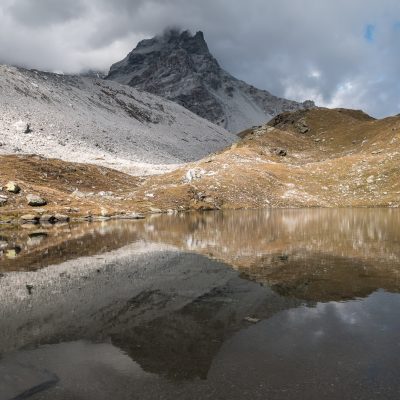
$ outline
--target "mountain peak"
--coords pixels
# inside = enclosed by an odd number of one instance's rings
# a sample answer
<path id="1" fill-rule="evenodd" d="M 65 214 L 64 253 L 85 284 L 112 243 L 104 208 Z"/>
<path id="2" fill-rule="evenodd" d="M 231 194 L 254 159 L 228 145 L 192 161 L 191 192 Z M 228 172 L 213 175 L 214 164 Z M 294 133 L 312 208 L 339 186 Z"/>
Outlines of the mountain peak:
<path id="1" fill-rule="evenodd" d="M 188 30 L 180 30 L 175 28 L 171 28 L 163 32 L 163 35 L 159 39 L 159 41 L 176 48 L 182 48 L 193 54 L 200 53 L 210 53 L 202 31 L 198 31 L 194 35 Z"/>
<path id="2" fill-rule="evenodd" d="M 142 90 L 147 91 L 176 102 L 200 116 L 226 128 L 231 131 L 238 132 L 254 125 L 258 125 L 266 122 L 274 116 L 282 112 L 313 107 L 313 102 L 299 103 L 274 96 L 267 91 L 258 89 L 235 78 L 221 68 L 217 61 L 210 52 L 202 31 L 197 31 L 194 35 L 190 31 L 176 28 L 169 28 L 161 34 L 150 39 L 142 40 L 132 52 L 123 60 L 113 65 L 107 78 Z"/>

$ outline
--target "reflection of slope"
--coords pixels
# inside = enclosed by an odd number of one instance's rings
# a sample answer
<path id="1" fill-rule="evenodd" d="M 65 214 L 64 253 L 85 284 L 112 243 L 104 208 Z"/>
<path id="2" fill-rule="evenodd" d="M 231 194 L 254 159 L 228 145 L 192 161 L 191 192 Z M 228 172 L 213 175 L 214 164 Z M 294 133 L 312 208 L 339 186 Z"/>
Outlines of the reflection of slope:
<path id="1" fill-rule="evenodd" d="M 400 235 L 398 228 L 400 221 L 400 214 L 399 210 L 375 209 L 321 209 L 319 210 L 271 210 L 194 214 L 189 214 L 185 218 L 159 217 L 151 219 L 152 232 L 145 232 L 143 238 L 155 242 L 173 245 L 184 251 L 196 252 L 228 263 L 251 279 L 271 286 L 281 294 L 314 301 L 323 301 L 347 299 L 366 296 L 380 288 L 395 292 L 400 290 Z"/>
<path id="2" fill-rule="evenodd" d="M 44 391 L 48 390 L 56 385 L 59 381 L 58 376 L 53 373 L 43 369 L 41 366 L 33 367 L 31 363 L 6 358 L 1 360 L 0 361 L 0 400 L 24 400 Z"/>
<path id="3" fill-rule="evenodd" d="M 294 299 L 286 299 L 255 283 L 241 278 L 228 266 L 197 255 L 160 252 L 137 255 L 128 252 L 128 247 L 125 252 L 109 254 L 105 261 L 94 258 L 76 260 L 57 267 L 51 267 L 32 273 L 23 272 L 3 278 L 10 286 L 0 293 L 0 315 L 9 323 L 0 325 L 0 353 L 39 343 L 49 344 L 84 339 L 103 342 L 111 338 L 112 343 L 127 353 L 147 371 L 166 376 L 171 379 L 205 378 L 209 367 L 221 344 L 235 332 L 247 326 L 246 317 L 268 318 L 281 310 L 297 306 L 301 303 Z M 21 282 L 28 281 L 35 287 L 31 296 L 20 290 Z M 70 277 L 64 277 L 67 270 Z"/>
<path id="4" fill-rule="evenodd" d="M 253 280 L 270 285 L 280 293 L 314 301 L 323 301 L 346 299 L 365 296 L 380 288 L 395 292 L 399 291 L 400 281 L 400 211 L 392 209 L 320 209 L 316 210 L 274 210 L 197 213 L 176 216 L 162 215 L 135 222 L 114 221 L 67 227 L 47 231 L 47 237 L 35 245 L 25 245 L 24 241 L 30 241 L 29 232 L 22 230 L 2 234 L 3 238 L 8 237 L 22 249 L 17 258 L 10 260 L 0 259 L 0 268 L 4 271 L 21 268 L 32 269 L 86 255 L 102 254 L 132 242 L 145 242 L 165 246 L 183 251 L 201 254 L 224 262 L 232 266 Z"/>
<path id="5" fill-rule="evenodd" d="M 171 379 L 178 380 L 199 378 L 206 379 L 209 368 L 220 347 L 232 334 L 249 325 L 244 319 L 250 315 L 255 316 L 259 319 L 265 319 L 285 308 L 298 306 L 299 302 L 285 299 L 276 295 L 271 291 L 253 283 L 233 276 L 225 285 L 216 287 L 201 296 L 192 299 L 184 306 L 171 312 L 167 312 L 166 303 L 172 299 L 165 293 L 159 292 L 152 292 L 142 293 L 139 298 L 135 298 L 130 301 L 125 313 L 119 316 L 118 320 L 113 320 L 110 334 L 113 344 L 122 349 L 141 365 L 146 371 L 164 375 Z M 145 318 L 155 313 L 160 314 L 152 319 Z"/>

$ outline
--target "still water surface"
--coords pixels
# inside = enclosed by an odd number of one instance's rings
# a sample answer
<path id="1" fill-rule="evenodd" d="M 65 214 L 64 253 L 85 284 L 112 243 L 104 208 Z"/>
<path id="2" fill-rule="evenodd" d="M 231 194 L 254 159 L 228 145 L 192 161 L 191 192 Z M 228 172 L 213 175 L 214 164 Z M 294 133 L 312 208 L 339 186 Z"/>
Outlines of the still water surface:
<path id="1" fill-rule="evenodd" d="M 153 217 L 142 221 L 120 221 L 47 227 L 0 228 L 0 399 L 276 399 L 399 399 L 400 393 L 400 211 L 393 209 L 287 210 L 226 212 Z"/>

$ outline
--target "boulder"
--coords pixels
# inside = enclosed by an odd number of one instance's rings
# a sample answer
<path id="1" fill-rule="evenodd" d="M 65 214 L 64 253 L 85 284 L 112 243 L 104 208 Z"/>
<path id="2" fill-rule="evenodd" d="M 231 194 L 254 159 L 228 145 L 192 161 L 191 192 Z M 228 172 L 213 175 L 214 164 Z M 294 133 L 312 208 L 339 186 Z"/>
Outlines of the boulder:
<path id="1" fill-rule="evenodd" d="M 47 201 L 41 197 L 37 195 L 32 194 L 28 194 L 27 197 L 28 205 L 35 207 L 45 206 L 47 203 Z"/>
<path id="2" fill-rule="evenodd" d="M 40 216 L 40 223 L 54 223 L 56 219 L 54 215 L 48 214 L 44 214 Z"/>
<path id="3" fill-rule="evenodd" d="M 56 222 L 68 222 L 70 219 L 71 218 L 67 215 L 57 213 L 54 217 Z"/>
<path id="4" fill-rule="evenodd" d="M 6 184 L 5 189 L 5 190 L 11 193 L 18 194 L 21 190 L 20 186 L 15 182 L 14 181 L 10 181 Z"/>

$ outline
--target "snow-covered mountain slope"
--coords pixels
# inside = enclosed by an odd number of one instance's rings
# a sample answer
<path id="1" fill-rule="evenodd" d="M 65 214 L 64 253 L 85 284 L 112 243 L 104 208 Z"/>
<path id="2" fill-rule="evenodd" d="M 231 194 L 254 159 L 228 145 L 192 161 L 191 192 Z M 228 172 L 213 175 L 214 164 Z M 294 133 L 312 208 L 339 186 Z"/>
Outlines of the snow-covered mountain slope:
<path id="1" fill-rule="evenodd" d="M 31 153 L 71 161 L 94 163 L 125 171 L 134 174 L 144 174 L 171 169 L 172 165 L 196 159 L 218 150 L 234 142 L 237 138 L 222 128 L 194 114 L 177 104 L 148 93 L 140 92 L 132 88 L 115 82 L 79 76 L 67 76 L 28 70 L 5 66 L 0 66 L 0 153 Z"/>
<path id="2" fill-rule="evenodd" d="M 246 83 L 235 78 L 221 68 L 217 61 L 210 53 L 202 32 L 198 32 L 193 36 L 187 31 L 181 32 L 174 30 L 169 30 L 164 35 L 141 41 L 133 51 L 123 60 L 113 65 L 110 70 L 107 79 L 116 81 L 143 90 L 147 91 L 177 102 L 198 115 L 226 128 L 230 131 L 237 133 L 254 125 L 259 125 L 265 123 L 273 117 L 282 112 L 314 107 L 312 100 L 301 103 L 277 97 L 267 91 L 258 89 Z"/>

